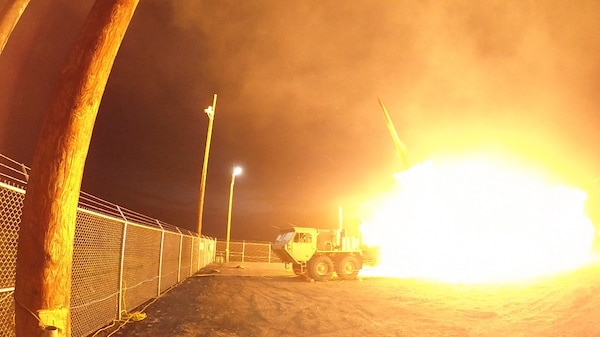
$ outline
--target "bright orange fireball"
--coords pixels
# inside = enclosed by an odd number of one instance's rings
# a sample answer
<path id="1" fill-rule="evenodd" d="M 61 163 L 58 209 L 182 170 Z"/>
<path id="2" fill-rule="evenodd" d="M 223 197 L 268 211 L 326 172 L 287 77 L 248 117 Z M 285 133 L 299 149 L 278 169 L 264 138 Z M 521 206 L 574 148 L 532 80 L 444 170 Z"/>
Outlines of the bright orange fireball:
<path id="1" fill-rule="evenodd" d="M 487 158 L 472 158 L 453 163 L 437 164 L 426 162 L 396 175 L 398 185 L 394 193 L 379 201 L 362 227 L 365 243 L 381 246 L 381 265 L 365 273 L 390 276 L 425 278 L 451 282 L 471 283 L 515 281 L 575 268 L 589 262 L 594 235 L 594 227 L 584 212 L 585 191 L 551 184 L 540 174 L 506 162 L 495 162 Z"/>

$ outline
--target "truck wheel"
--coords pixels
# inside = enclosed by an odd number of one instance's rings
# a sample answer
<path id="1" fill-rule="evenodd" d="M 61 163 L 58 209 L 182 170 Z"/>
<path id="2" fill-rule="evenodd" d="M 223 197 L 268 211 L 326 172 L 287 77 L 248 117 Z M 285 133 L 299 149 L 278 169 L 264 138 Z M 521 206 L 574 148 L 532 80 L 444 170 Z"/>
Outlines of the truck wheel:
<path id="1" fill-rule="evenodd" d="M 314 280 L 319 281 L 325 281 L 329 280 L 333 271 L 333 263 L 331 259 L 327 256 L 315 256 L 309 261 L 308 266 L 308 273 Z"/>
<path id="2" fill-rule="evenodd" d="M 336 266 L 336 272 L 339 278 L 346 280 L 356 279 L 359 271 L 362 267 L 360 261 L 356 257 L 352 256 L 346 256 L 339 261 Z"/>

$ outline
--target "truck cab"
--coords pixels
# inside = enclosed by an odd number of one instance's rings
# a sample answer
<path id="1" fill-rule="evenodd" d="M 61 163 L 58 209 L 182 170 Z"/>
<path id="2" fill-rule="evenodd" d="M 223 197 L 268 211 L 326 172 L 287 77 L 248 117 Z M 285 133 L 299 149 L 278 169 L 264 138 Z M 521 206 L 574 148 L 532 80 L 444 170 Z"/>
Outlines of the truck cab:
<path id="1" fill-rule="evenodd" d="M 272 246 L 273 250 L 278 257 L 285 263 L 300 263 L 308 261 L 314 255 L 317 250 L 317 241 L 318 233 L 317 229 L 313 228 L 294 227 L 283 231 L 278 236 Z"/>

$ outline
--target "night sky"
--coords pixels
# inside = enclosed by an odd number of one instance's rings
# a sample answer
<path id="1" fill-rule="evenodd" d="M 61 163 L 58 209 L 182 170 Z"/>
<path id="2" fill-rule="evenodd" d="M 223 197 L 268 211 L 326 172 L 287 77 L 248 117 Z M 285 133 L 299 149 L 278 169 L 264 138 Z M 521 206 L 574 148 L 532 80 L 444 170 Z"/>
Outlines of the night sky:
<path id="1" fill-rule="evenodd" d="M 590 192 L 590 203 L 597 205 L 600 178 L 600 2 L 596 1 L 305 1 L 257 1 L 141 0 L 118 54 L 99 111 L 86 164 L 82 189 L 103 199 L 186 229 L 196 229 L 200 180 L 208 121 L 204 109 L 212 104 L 213 94 L 218 94 L 208 172 L 203 234 L 224 239 L 232 168 L 239 164 L 245 172 L 236 178 L 231 239 L 272 240 L 277 230 L 291 223 L 305 226 L 336 227 L 340 204 L 349 222 L 359 221 L 353 216 L 359 204 L 388 188 L 401 165 L 378 104 L 378 97 L 385 103 L 413 162 L 491 149 L 509 152 L 536 163 L 552 167 L 565 181 Z M 93 1 L 89 0 L 31 1 L 0 58 L 0 153 L 30 165 L 44 114 L 48 112 L 66 57 Z"/>

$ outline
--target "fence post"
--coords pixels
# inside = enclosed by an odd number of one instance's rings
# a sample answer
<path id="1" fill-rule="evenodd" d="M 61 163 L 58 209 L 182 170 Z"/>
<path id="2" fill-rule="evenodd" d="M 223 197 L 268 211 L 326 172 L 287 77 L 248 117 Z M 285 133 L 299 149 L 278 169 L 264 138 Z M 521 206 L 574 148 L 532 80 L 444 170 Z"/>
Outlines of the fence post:
<path id="1" fill-rule="evenodd" d="M 202 241 L 201 240 L 198 236 L 197 238 L 199 239 L 197 244 L 196 247 L 197 251 L 196 268 L 196 272 L 200 270 L 200 264 L 201 266 L 200 259 L 200 249 Z"/>
<path id="2" fill-rule="evenodd" d="M 202 268 L 204 268 L 207 264 L 207 242 L 206 238 L 202 237 L 202 241 L 203 251 L 202 255 L 203 257 Z"/>
<path id="3" fill-rule="evenodd" d="M 191 241 L 192 239 L 190 250 L 190 265 L 189 276 L 193 275 L 193 260 L 194 242 L 194 236 L 191 236 Z"/>
<path id="4" fill-rule="evenodd" d="M 183 239 L 183 235 L 179 229 L 177 228 L 178 231 L 180 235 L 179 253 L 178 260 L 177 279 L 177 283 L 181 282 L 180 281 L 181 273 L 182 251 Z"/>
<path id="5" fill-rule="evenodd" d="M 206 243 L 204 238 L 200 236 L 199 238 L 200 240 L 198 248 L 199 249 L 199 253 L 198 264 L 199 264 L 198 271 L 205 266 L 205 259 Z M 200 262 L 200 256 L 202 256 L 202 262 Z"/>
<path id="6" fill-rule="evenodd" d="M 213 242 L 213 247 L 212 252 L 213 262 L 216 262 L 216 258 L 217 244 L 217 239 L 215 238 Z"/>
<path id="7" fill-rule="evenodd" d="M 121 251 L 119 271 L 118 299 L 117 311 L 117 317 L 119 321 L 122 320 L 122 313 L 123 303 L 126 299 L 123 296 L 123 286 L 124 264 L 124 259 L 126 243 L 127 231 L 128 223 L 126 218 L 118 205 L 117 204 L 117 209 L 123 218 L 124 219 L 123 226 L 121 247 Z"/>
<path id="8" fill-rule="evenodd" d="M 163 259 L 164 247 L 165 231 L 161 224 L 159 220 L 156 220 L 161 229 L 161 237 L 160 250 L 159 257 L 158 276 L 157 293 L 157 297 L 159 297 L 161 292 L 162 271 Z"/>
<path id="9" fill-rule="evenodd" d="M 211 241 L 204 237 L 205 250 L 204 254 L 205 258 L 204 265 L 205 266 L 209 263 L 210 259 L 208 254 L 210 253 Z"/>
<path id="10" fill-rule="evenodd" d="M 242 245 L 242 253 L 241 262 L 244 263 L 245 257 L 245 240 L 243 240 Z"/>

